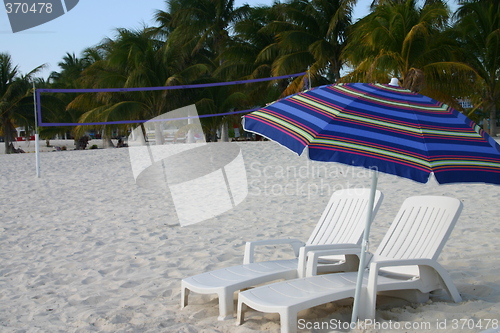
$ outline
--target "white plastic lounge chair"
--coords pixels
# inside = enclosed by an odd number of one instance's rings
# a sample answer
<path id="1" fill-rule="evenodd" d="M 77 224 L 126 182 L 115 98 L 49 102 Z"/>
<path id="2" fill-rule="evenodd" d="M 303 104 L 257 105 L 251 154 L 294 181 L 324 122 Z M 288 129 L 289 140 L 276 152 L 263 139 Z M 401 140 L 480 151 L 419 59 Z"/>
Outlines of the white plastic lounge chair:
<path id="1" fill-rule="evenodd" d="M 183 279 L 181 283 L 181 308 L 187 306 L 189 291 L 205 294 L 218 294 L 219 300 L 219 320 L 233 319 L 234 307 L 234 293 L 240 290 L 248 288 L 264 283 L 282 279 L 290 279 L 304 276 L 305 271 L 297 268 L 303 267 L 307 252 L 311 250 L 328 249 L 331 244 L 343 244 L 343 247 L 353 247 L 359 252 L 361 240 L 365 224 L 370 191 L 369 189 L 347 189 L 334 192 L 328 204 L 308 241 L 304 243 L 295 239 L 264 240 L 246 243 L 243 265 L 234 266 L 200 274 Z M 277 244 L 291 244 L 295 253 L 296 259 L 254 262 L 254 251 L 256 246 Z M 342 256 L 328 257 L 317 269 L 330 272 L 356 270 L 359 262 L 357 256 Z M 384 196 L 377 190 L 373 210 L 372 221 Z"/>
<path id="2" fill-rule="evenodd" d="M 359 319 L 375 319 L 376 294 L 384 294 L 409 299 L 414 302 L 422 302 L 428 299 L 429 292 L 444 288 L 455 302 L 460 302 L 461 298 L 449 275 L 436 260 L 460 215 L 463 206 L 459 200 L 447 197 L 433 196 L 419 196 L 406 199 L 384 238 L 369 262 L 364 274 L 363 297 L 360 303 Z M 280 313 L 281 333 L 297 331 L 297 313 L 302 310 L 337 300 L 354 297 L 358 272 L 316 275 L 316 261 L 319 256 L 338 254 L 357 254 L 351 249 L 345 250 L 340 248 L 336 250 L 314 251 L 308 253 L 306 277 L 267 285 L 241 292 L 238 298 L 237 325 L 243 324 L 244 312 L 247 307 L 263 312 Z"/>

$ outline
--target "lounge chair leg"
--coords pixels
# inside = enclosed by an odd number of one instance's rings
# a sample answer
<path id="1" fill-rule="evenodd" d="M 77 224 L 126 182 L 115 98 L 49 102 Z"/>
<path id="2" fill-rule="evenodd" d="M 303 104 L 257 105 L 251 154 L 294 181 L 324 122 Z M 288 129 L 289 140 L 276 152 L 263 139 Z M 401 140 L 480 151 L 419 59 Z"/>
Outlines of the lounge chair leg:
<path id="1" fill-rule="evenodd" d="M 219 315 L 218 320 L 220 321 L 232 319 L 234 318 L 234 306 L 233 293 L 230 292 L 228 293 L 219 294 Z"/>
<path id="2" fill-rule="evenodd" d="M 454 302 L 457 303 L 462 301 L 462 299 L 448 272 L 441 267 L 439 266 L 435 269 L 437 269 L 441 283 L 443 289 L 445 289 Z"/>
<path id="3" fill-rule="evenodd" d="M 181 309 L 187 306 L 188 304 L 188 297 L 190 290 L 184 287 L 182 287 L 181 294 Z"/>
<path id="4" fill-rule="evenodd" d="M 247 305 L 239 301 L 238 302 L 237 317 L 236 326 L 242 325 L 244 321 L 244 313 L 247 309 Z"/>
<path id="5" fill-rule="evenodd" d="M 357 320 L 375 319 L 376 307 L 377 294 L 376 287 L 376 276 L 375 279 L 375 284 L 370 284 L 370 281 L 367 288 L 362 288 L 361 299 L 358 311 L 358 316 Z M 371 278 L 374 276 L 370 276 L 370 280 Z"/>
<path id="6" fill-rule="evenodd" d="M 445 287 L 448 293 L 455 303 L 458 303 L 462 301 L 462 299 L 458 290 L 454 284 L 452 283 L 448 283 L 448 281 L 445 281 Z"/>
<path id="7" fill-rule="evenodd" d="M 296 333 L 297 331 L 297 313 L 296 313 L 288 311 L 280 313 L 281 329 L 281 333 Z"/>

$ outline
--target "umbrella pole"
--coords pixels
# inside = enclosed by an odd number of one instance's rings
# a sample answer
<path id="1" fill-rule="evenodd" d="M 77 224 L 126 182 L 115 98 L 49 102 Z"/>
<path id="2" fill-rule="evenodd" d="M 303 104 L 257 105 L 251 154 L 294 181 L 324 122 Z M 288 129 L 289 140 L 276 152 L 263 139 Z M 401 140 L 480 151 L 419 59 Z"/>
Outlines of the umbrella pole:
<path id="1" fill-rule="evenodd" d="M 368 242 L 373 211 L 374 202 L 377 185 L 378 177 L 378 171 L 373 169 L 372 178 L 371 188 L 370 195 L 368 205 L 368 209 L 363 238 L 361 249 L 358 273 L 354 300 L 353 309 L 350 328 L 355 329 L 358 317 L 358 309 L 361 298 L 362 289 L 364 273 L 366 264 L 366 253 L 368 250 Z"/>

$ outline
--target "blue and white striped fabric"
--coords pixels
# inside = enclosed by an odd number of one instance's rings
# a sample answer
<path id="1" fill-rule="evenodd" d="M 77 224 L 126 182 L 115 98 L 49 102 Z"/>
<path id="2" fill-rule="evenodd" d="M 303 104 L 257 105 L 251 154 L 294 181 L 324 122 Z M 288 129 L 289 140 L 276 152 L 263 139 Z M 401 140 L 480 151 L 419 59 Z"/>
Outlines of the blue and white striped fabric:
<path id="1" fill-rule="evenodd" d="M 259 134 L 281 144 L 300 155 L 307 146 L 310 160 L 342 163 L 376 169 L 382 172 L 396 175 L 425 183 L 433 171 L 438 183 L 477 182 L 500 184 L 500 146 L 478 126 L 464 115 L 452 108 L 428 97 L 394 86 L 375 84 L 352 83 L 318 87 L 277 101 L 246 116 L 244 122 L 245 130 Z"/>

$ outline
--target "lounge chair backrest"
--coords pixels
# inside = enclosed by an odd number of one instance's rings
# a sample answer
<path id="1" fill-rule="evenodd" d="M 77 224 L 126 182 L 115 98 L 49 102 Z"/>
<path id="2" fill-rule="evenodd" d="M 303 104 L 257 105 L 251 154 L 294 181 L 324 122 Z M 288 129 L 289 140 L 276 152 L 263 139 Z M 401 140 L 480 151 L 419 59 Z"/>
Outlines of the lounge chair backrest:
<path id="1" fill-rule="evenodd" d="M 332 196 L 320 219 L 307 242 L 308 245 L 337 244 L 345 243 L 358 244 L 361 242 L 365 223 L 370 192 L 370 189 L 364 189 L 358 188 L 356 189 L 348 189 L 336 191 Z M 376 191 L 373 212 L 374 217 L 381 203 L 383 196 L 380 191 Z"/>
<path id="2" fill-rule="evenodd" d="M 415 196 L 405 200 L 398 213 L 385 236 L 381 242 L 375 253 L 374 260 L 382 260 L 386 258 L 396 259 L 425 258 L 436 260 L 453 229 L 461 212 L 463 205 L 458 199 L 441 196 Z M 403 268 L 402 272 L 406 272 Z"/>

